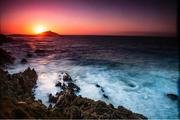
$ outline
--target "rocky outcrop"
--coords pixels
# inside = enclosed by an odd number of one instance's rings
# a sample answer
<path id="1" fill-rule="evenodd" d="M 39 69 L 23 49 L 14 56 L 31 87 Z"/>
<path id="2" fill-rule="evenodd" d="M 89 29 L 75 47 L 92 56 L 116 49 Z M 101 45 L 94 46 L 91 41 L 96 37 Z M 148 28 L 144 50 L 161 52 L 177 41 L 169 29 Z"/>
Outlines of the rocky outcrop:
<path id="1" fill-rule="evenodd" d="M 61 111 L 65 118 L 75 119 L 79 118 L 88 119 L 145 119 L 147 118 L 142 115 L 138 114 L 132 112 L 121 106 L 117 107 L 119 108 L 114 108 L 114 106 L 112 104 L 108 105 L 104 102 L 99 100 L 97 101 L 92 100 L 87 98 L 83 98 L 80 96 L 76 96 L 73 91 L 72 91 L 69 89 L 65 89 L 64 91 L 57 94 L 54 100 L 57 100 L 53 102 L 55 102 L 55 106 L 53 109 L 53 111 Z M 51 116 L 53 119 L 54 117 L 57 118 L 55 116 Z"/>
<path id="2" fill-rule="evenodd" d="M 4 66 L 6 64 L 10 64 L 14 63 L 15 57 L 12 56 L 11 53 L 7 52 L 4 50 L 0 48 L 0 66 Z"/>
<path id="3" fill-rule="evenodd" d="M 4 44 L 2 43 L 12 42 L 14 40 L 12 38 L 2 34 L 0 34 L 0 45 Z"/>
<path id="4" fill-rule="evenodd" d="M 166 94 L 167 97 L 174 101 L 178 99 L 178 96 L 177 95 L 172 93 L 170 93 Z"/>
<path id="5" fill-rule="evenodd" d="M 0 49 L 0 67 L 5 67 L 6 64 L 10 64 L 14 63 L 15 57 L 12 56 L 11 53 L 10 53 L 6 51 L 1 48 Z M 1 45 L 8 42 L 13 42 L 13 39 L 12 38 L 2 34 L 0 34 L 0 45 Z"/>
<path id="6" fill-rule="evenodd" d="M 38 101 L 34 100 L 32 89 L 35 86 L 37 78 L 37 74 L 36 73 L 33 69 L 27 68 L 24 72 L 11 75 L 8 72 L 1 69 L 0 70 L 0 114 L 0 118 L 42 118 L 46 118 L 47 116 L 48 111 L 45 105 L 42 104 L 41 101 Z"/>
<path id="7" fill-rule="evenodd" d="M 121 106 L 117 107 L 119 108 L 113 108 L 115 107 L 111 104 L 107 105 L 105 102 L 101 101 L 96 101 L 76 95 L 76 91 L 73 89 L 76 85 L 72 82 L 66 86 L 65 86 L 64 90 L 58 93 L 54 96 L 53 95 L 49 95 L 50 100 L 48 100 L 56 105 L 53 108 L 51 104 L 48 108 L 39 100 L 35 100 L 33 94 L 32 88 L 35 87 L 36 82 L 37 78 L 37 75 L 34 69 L 28 68 L 23 72 L 11 75 L 6 71 L 0 69 L 0 110 L 1 110 L 0 114 L 0 118 L 13 118 L 17 119 L 24 118 L 24 119 L 31 118 L 31 119 L 36 118 L 48 118 L 46 119 L 52 118 L 56 118 L 60 119 L 61 118 L 65 119 L 66 118 L 70 118 L 75 119 L 73 118 L 81 119 L 79 118 L 88 119 L 111 119 L 109 118 L 115 119 L 119 118 L 128 119 L 145 119 L 147 118 L 142 115 L 138 114 L 132 112 Z"/>
<path id="8" fill-rule="evenodd" d="M 31 97 L 32 95 L 32 88 L 35 86 L 37 78 L 37 75 L 34 69 L 27 68 L 24 72 L 11 75 L 7 72 L 1 69 L 0 70 L 0 96 L 6 96 L 16 98 L 21 97 L 19 98 Z"/>

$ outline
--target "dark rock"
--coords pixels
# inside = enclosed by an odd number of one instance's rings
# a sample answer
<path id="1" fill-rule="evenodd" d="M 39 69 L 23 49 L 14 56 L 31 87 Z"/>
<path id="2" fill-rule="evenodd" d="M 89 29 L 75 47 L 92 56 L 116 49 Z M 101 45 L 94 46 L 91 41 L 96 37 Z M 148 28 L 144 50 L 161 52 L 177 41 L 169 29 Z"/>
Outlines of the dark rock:
<path id="1" fill-rule="evenodd" d="M 61 72 L 60 76 L 59 74 L 60 79 L 62 79 L 64 81 L 72 81 L 72 80 L 69 74 L 65 72 Z"/>
<path id="2" fill-rule="evenodd" d="M 72 106 L 68 108 L 68 110 L 67 108 L 65 112 L 68 117 L 68 118 L 73 119 L 81 119 L 81 109 L 80 111 L 79 107 L 75 106 Z"/>
<path id="3" fill-rule="evenodd" d="M 15 57 L 11 56 L 11 54 L 0 48 L 0 66 L 4 65 L 5 64 L 13 64 L 14 63 Z"/>
<path id="4" fill-rule="evenodd" d="M 49 102 L 54 103 L 56 103 L 58 98 L 57 96 L 53 96 L 52 94 L 49 94 Z"/>
<path id="5" fill-rule="evenodd" d="M 79 119 L 118 119 L 122 118 L 123 119 L 148 119 L 142 115 L 133 112 L 121 106 L 117 107 L 119 108 L 114 108 L 113 105 L 108 105 L 104 102 L 99 100 L 100 101 L 95 101 L 87 98 L 79 97 L 81 96 L 76 96 L 75 91 L 70 88 L 74 86 L 74 84 L 67 85 L 70 87 L 66 86 L 64 90 L 58 93 L 54 96 L 50 93 L 49 97 L 55 104 L 55 106 L 50 105 L 48 108 L 40 101 L 35 100 L 35 99 L 32 93 L 32 88 L 36 85 L 37 75 L 34 69 L 30 69 L 30 68 L 27 69 L 23 72 L 11 75 L 6 71 L 5 71 L 0 68 L 0 112 L 0 118 L 9 119 L 44 119 L 42 118 L 51 119 L 74 119 L 72 118 Z"/>
<path id="6" fill-rule="evenodd" d="M 68 83 L 69 90 L 70 89 L 71 89 L 75 92 L 79 92 L 80 90 L 80 89 L 76 84 L 72 83 Z"/>
<path id="7" fill-rule="evenodd" d="M 178 98 L 178 96 L 177 95 L 172 93 L 169 93 L 165 95 L 172 100 L 177 100 Z"/>
<path id="8" fill-rule="evenodd" d="M 58 84 L 57 82 L 55 86 L 60 86 L 61 87 L 62 86 L 60 82 L 58 82 Z"/>
<path id="9" fill-rule="evenodd" d="M 21 61 L 22 64 L 26 64 L 27 62 L 27 61 L 24 57 Z"/>
<path id="10" fill-rule="evenodd" d="M 52 105 L 51 103 L 48 107 L 49 111 L 50 110 L 52 109 Z"/>
<path id="11" fill-rule="evenodd" d="M 63 82 L 63 86 L 61 82 L 58 82 L 58 84 L 57 82 L 55 86 L 59 87 L 64 90 L 66 87 L 66 86 Z"/>
<path id="12" fill-rule="evenodd" d="M 35 50 L 35 53 L 45 53 L 47 51 L 44 50 L 39 49 Z"/>
<path id="13" fill-rule="evenodd" d="M 111 104 L 108 105 L 112 108 L 113 108 L 115 107 Z"/>
<path id="14" fill-rule="evenodd" d="M 95 111 L 97 115 L 103 115 L 105 111 L 108 111 L 108 107 L 105 102 L 98 100 L 95 105 L 94 107 L 94 111 Z M 109 110 L 110 110 L 110 109 L 109 108 Z"/>
<path id="15" fill-rule="evenodd" d="M 0 45 L 2 45 L 4 43 L 13 42 L 13 39 L 11 37 L 1 34 L 0 35 Z"/>
<path id="16" fill-rule="evenodd" d="M 105 92 L 103 88 L 101 86 L 101 91 L 104 93 Z"/>
<path id="17" fill-rule="evenodd" d="M 128 83 L 128 86 L 132 87 L 136 87 L 137 86 L 132 83 Z"/>
<path id="18" fill-rule="evenodd" d="M 31 57 L 34 55 L 31 53 L 27 53 L 27 55 L 26 56 L 30 58 Z"/>
<path id="19" fill-rule="evenodd" d="M 13 77 L 16 77 L 18 79 L 19 83 L 24 91 L 24 92 L 29 94 L 32 95 L 32 88 L 35 86 L 37 78 L 37 74 L 34 69 L 32 69 L 28 67 L 23 73 L 14 74 Z"/>
<path id="20" fill-rule="evenodd" d="M 100 87 L 100 85 L 98 84 L 96 84 L 96 87 Z"/>
<path id="21" fill-rule="evenodd" d="M 103 94 L 103 97 L 107 99 L 109 99 L 109 97 L 107 95 Z"/>

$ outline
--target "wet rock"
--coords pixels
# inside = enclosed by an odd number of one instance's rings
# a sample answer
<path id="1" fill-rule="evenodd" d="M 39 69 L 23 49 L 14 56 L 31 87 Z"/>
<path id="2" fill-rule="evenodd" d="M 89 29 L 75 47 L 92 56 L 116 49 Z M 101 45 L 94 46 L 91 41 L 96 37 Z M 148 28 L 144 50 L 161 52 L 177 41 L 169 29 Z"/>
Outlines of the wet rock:
<path id="1" fill-rule="evenodd" d="M 52 94 L 49 94 L 49 102 L 54 103 L 56 103 L 58 98 L 57 96 L 53 96 Z"/>
<path id="2" fill-rule="evenodd" d="M 113 104 L 109 104 L 110 107 L 113 108 L 114 108 Z"/>
<path id="3" fill-rule="evenodd" d="M 11 75 L 6 71 L 5 71 L 0 68 L 0 111 L 1 109 L 0 116 L 1 118 L 8 119 L 12 118 L 15 119 L 19 118 L 20 119 L 44 119 L 42 118 L 51 119 L 49 118 L 56 119 L 82 119 L 80 118 L 87 119 L 121 119 L 119 118 L 128 119 L 148 119 L 142 115 L 138 114 L 126 109 L 126 108 L 119 106 L 118 108 L 114 108 L 113 105 L 107 105 L 105 102 L 101 101 L 96 101 L 76 95 L 74 90 L 71 89 L 74 87 L 74 84 L 67 85 L 70 87 L 66 86 L 64 90 L 58 93 L 54 96 L 50 93 L 49 97 L 55 104 L 55 106 L 50 105 L 48 108 L 40 101 L 35 100 L 35 99 L 32 93 L 32 88 L 35 86 L 37 77 L 36 72 L 32 69 L 28 68 L 23 72 Z"/>
<path id="4" fill-rule="evenodd" d="M 66 87 L 67 86 L 63 83 L 59 82 L 58 83 L 57 82 L 55 86 L 58 87 L 59 87 L 64 90 Z"/>
<path id="5" fill-rule="evenodd" d="M 103 94 L 103 96 L 105 99 L 109 99 L 109 97 L 105 94 Z"/>
<path id="6" fill-rule="evenodd" d="M 178 96 L 177 95 L 172 93 L 169 93 L 165 95 L 172 100 L 177 100 L 178 98 Z"/>
<path id="7" fill-rule="evenodd" d="M 52 109 L 52 105 L 51 103 L 48 107 L 48 110 L 51 110 Z"/>
<path id="8" fill-rule="evenodd" d="M 5 64 L 13 64 L 15 59 L 15 57 L 14 57 L 8 52 L 7 52 L 4 50 L 0 48 L 0 66 L 3 66 Z"/>
<path id="9" fill-rule="evenodd" d="M 101 91 L 104 93 L 105 92 L 103 88 L 101 86 Z"/>
<path id="10" fill-rule="evenodd" d="M 60 81 L 59 83 L 58 81 L 58 84 L 57 82 L 55 86 L 62 86 Z"/>
<path id="11" fill-rule="evenodd" d="M 100 88 L 100 85 L 98 84 L 96 84 L 96 87 Z"/>
<path id="12" fill-rule="evenodd" d="M 72 80 L 69 74 L 65 72 L 61 72 L 59 76 L 60 80 L 67 81 L 72 81 Z"/>
<path id="13" fill-rule="evenodd" d="M 80 88 L 75 84 L 71 82 L 72 83 L 68 83 L 68 84 L 69 89 L 71 89 L 75 92 L 79 92 L 80 90 Z"/>
<path id="14" fill-rule="evenodd" d="M 27 62 L 27 61 L 24 57 L 21 61 L 22 64 L 26 64 Z"/>

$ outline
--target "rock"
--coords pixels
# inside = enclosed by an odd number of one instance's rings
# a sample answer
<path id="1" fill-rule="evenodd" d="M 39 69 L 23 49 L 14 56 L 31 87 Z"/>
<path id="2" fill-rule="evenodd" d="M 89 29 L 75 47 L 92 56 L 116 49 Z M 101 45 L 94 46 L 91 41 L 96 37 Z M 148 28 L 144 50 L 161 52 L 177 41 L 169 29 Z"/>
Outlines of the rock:
<path id="1" fill-rule="evenodd" d="M 53 94 L 49 94 L 49 102 L 54 103 L 56 103 L 58 99 L 58 97 L 56 96 L 51 95 Z"/>
<path id="2" fill-rule="evenodd" d="M 2 34 L 0 34 L 0 45 L 4 44 L 2 43 L 13 42 L 13 39 L 12 38 Z"/>
<path id="3" fill-rule="evenodd" d="M 26 64 L 27 62 L 27 61 L 24 57 L 21 61 L 22 64 Z"/>
<path id="4" fill-rule="evenodd" d="M 81 119 L 81 109 L 80 111 L 79 107 L 75 106 L 72 106 L 67 109 L 66 110 L 66 115 L 69 117 L 67 118 L 74 119 Z"/>
<path id="5" fill-rule="evenodd" d="M 58 81 L 58 84 L 57 82 L 55 86 L 60 86 L 61 87 L 62 86 L 60 81 L 59 83 Z"/>
<path id="6" fill-rule="evenodd" d="M 172 100 L 177 100 L 178 98 L 178 96 L 177 95 L 172 93 L 169 93 L 165 95 Z"/>
<path id="7" fill-rule="evenodd" d="M 113 108 L 114 108 L 113 104 L 109 104 L 110 107 Z"/>
<path id="8" fill-rule="evenodd" d="M 31 53 L 27 53 L 27 55 L 26 56 L 30 58 L 31 57 L 34 55 Z"/>
<path id="9" fill-rule="evenodd" d="M 5 64 L 13 64 L 14 63 L 15 57 L 11 56 L 11 54 L 0 48 L 0 66 L 4 65 Z"/>
<path id="10" fill-rule="evenodd" d="M 107 99 L 109 99 L 109 97 L 105 94 L 103 94 L 103 97 Z"/>
<path id="11" fill-rule="evenodd" d="M 37 74 L 34 69 L 32 69 L 28 67 L 23 73 L 14 74 L 13 77 L 16 77 L 18 79 L 19 83 L 23 89 L 25 93 L 27 93 L 31 95 L 32 95 L 32 88 L 35 86 L 37 78 Z"/>
<path id="12" fill-rule="evenodd" d="M 69 74 L 65 72 L 61 72 L 61 74 L 59 76 L 60 80 L 67 81 L 72 81 L 72 80 Z"/>
<path id="13" fill-rule="evenodd" d="M 52 109 L 52 105 L 51 103 L 48 107 L 48 110 L 51 110 Z"/>
<path id="14" fill-rule="evenodd" d="M 101 91 L 104 93 L 105 92 L 103 88 L 101 86 Z"/>
<path id="15" fill-rule="evenodd" d="M 100 88 L 100 85 L 98 84 L 96 84 L 96 87 Z"/>
<path id="16" fill-rule="evenodd" d="M 39 49 L 35 50 L 35 53 L 45 53 L 47 51 L 44 50 Z"/>
<path id="17" fill-rule="evenodd" d="M 108 105 L 104 102 L 99 100 L 100 101 L 95 101 L 87 98 L 79 97 L 81 96 L 76 96 L 75 91 L 71 89 L 76 85 L 72 84 L 68 85 L 69 87 L 66 86 L 64 90 L 58 93 L 54 96 L 50 93 L 49 97 L 55 104 L 55 106 L 50 105 L 48 108 L 44 105 L 43 105 L 41 101 L 35 99 L 32 93 L 32 89 L 35 85 L 36 83 L 37 75 L 34 69 L 28 68 L 23 72 L 18 73 L 12 75 L 5 71 L 0 68 L 0 108 L 1 112 L 0 113 L 0 117 L 6 119 L 12 119 L 10 118 L 17 119 L 60 119 L 96 119 L 121 119 L 119 118 L 126 119 L 147 119 L 146 117 L 140 114 L 134 113 L 131 111 L 121 106 L 115 109 L 113 105 Z"/>
<path id="18" fill-rule="evenodd" d="M 80 90 L 80 89 L 76 84 L 72 83 L 68 83 L 69 90 L 70 89 L 71 89 L 75 92 L 79 92 Z"/>

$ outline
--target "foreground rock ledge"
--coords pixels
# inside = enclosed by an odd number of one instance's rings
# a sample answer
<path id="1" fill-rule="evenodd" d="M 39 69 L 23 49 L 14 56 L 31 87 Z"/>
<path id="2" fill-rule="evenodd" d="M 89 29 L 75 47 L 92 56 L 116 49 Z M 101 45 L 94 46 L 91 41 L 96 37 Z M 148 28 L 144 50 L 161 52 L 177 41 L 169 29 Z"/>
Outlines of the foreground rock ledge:
<path id="1" fill-rule="evenodd" d="M 0 118 L 96 118 L 103 119 L 107 118 L 120 119 L 147 119 L 146 117 L 140 114 L 134 113 L 121 106 L 117 107 L 119 108 L 114 108 L 112 104 L 108 105 L 102 101 L 95 101 L 90 99 L 84 98 L 80 96 L 76 96 L 73 92 L 68 89 L 66 89 L 62 92 L 58 93 L 58 100 L 57 104 L 53 107 L 51 107 L 47 108 L 39 99 L 38 101 L 34 99 L 33 92 L 32 90 L 36 83 L 37 77 L 37 75 L 34 69 L 27 68 L 24 72 L 11 75 L 7 72 L 3 70 L 0 67 Z"/>

